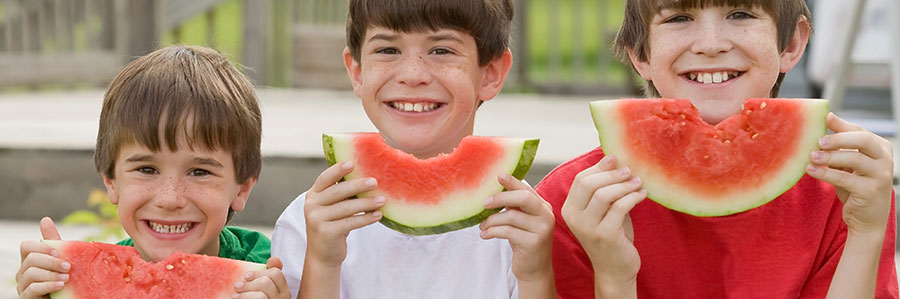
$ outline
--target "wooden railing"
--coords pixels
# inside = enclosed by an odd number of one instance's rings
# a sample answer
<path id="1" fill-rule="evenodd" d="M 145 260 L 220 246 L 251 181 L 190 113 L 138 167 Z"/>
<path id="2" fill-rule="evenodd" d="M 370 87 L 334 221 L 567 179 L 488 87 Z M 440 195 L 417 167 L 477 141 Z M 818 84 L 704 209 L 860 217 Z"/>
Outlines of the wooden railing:
<path id="1" fill-rule="evenodd" d="M 165 44 L 178 43 L 200 44 L 217 48 L 245 67 L 256 83 L 264 85 L 304 87 L 348 87 L 340 56 L 348 0 L 0 0 L 0 87 L 56 85 L 103 84 L 127 61 Z M 622 13 L 622 0 L 515 0 L 516 11 L 511 42 L 515 62 L 508 86 L 545 92 L 566 93 L 606 93 L 631 91 L 634 85 L 630 71 L 613 58 L 609 50 Z"/>

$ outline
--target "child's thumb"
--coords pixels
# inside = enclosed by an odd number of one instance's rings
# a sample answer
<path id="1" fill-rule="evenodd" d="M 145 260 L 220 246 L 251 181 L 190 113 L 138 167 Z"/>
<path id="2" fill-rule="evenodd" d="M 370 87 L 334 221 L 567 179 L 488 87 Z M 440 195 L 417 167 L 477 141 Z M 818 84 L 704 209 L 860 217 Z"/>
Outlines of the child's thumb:
<path id="1" fill-rule="evenodd" d="M 53 221 L 50 217 L 43 217 L 40 222 L 40 229 L 42 236 L 44 240 L 61 240 L 60 235 Z"/>
<path id="2" fill-rule="evenodd" d="M 281 260 L 279 258 L 275 257 L 271 257 L 267 260 L 266 264 L 267 268 L 275 268 L 282 269 L 283 265 Z"/>

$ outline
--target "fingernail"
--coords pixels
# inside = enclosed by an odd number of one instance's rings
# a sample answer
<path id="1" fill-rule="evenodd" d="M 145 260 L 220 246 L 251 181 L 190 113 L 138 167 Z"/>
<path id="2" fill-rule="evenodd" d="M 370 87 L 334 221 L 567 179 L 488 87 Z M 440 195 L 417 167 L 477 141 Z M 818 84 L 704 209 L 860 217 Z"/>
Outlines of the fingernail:
<path id="1" fill-rule="evenodd" d="M 380 211 L 375 211 L 371 213 L 373 218 L 380 219 L 382 216 L 382 212 Z"/>
<path id="2" fill-rule="evenodd" d="M 232 296 L 232 298 L 238 298 L 239 296 L 239 294 L 238 293 L 234 293 Z"/>
<path id="3" fill-rule="evenodd" d="M 244 282 L 240 282 L 240 281 L 235 283 L 235 288 L 239 289 L 243 287 L 244 286 Z"/>
<path id="4" fill-rule="evenodd" d="M 55 285 L 57 288 L 60 288 L 64 286 L 65 284 L 66 283 L 59 281 L 61 282 L 56 282 Z"/>
<path id="5" fill-rule="evenodd" d="M 62 274 L 58 275 L 58 278 L 63 281 L 67 281 L 69 279 L 69 275 L 67 274 Z"/>
<path id="6" fill-rule="evenodd" d="M 488 206 L 492 203 L 493 200 L 492 195 L 491 197 L 487 197 L 484 201 L 484 205 L 487 207 Z"/>
<path id="7" fill-rule="evenodd" d="M 818 174 L 819 172 L 819 168 L 811 164 L 808 164 L 806 168 L 807 172 L 810 174 Z"/>
<path id="8" fill-rule="evenodd" d="M 828 137 L 823 137 L 819 139 L 819 143 L 820 147 L 824 147 L 828 145 L 829 145 L 830 142 Z"/>
<path id="9" fill-rule="evenodd" d="M 252 278 L 250 277 L 254 274 L 251 272 L 247 272 L 246 274 L 245 272 L 244 278 L 247 279 Z"/>
<path id="10" fill-rule="evenodd" d="M 630 173 L 630 169 L 627 167 L 623 167 L 618 170 L 618 174 L 623 177 L 629 175 Z"/>
<path id="11" fill-rule="evenodd" d="M 500 179 L 504 181 L 509 181 L 511 179 L 511 175 L 510 175 L 506 173 L 501 173 L 500 175 Z"/>
<path id="12" fill-rule="evenodd" d="M 605 156 L 605 157 L 601 159 L 600 164 L 602 166 L 606 166 L 610 164 L 610 159 L 612 159 L 608 156 Z"/>
<path id="13" fill-rule="evenodd" d="M 50 254 L 51 254 L 51 256 L 55 257 L 59 257 L 59 253 L 58 251 L 54 249 L 55 250 L 52 250 Z"/>
<path id="14" fill-rule="evenodd" d="M 68 271 L 70 269 L 71 265 L 67 262 L 63 262 L 61 265 L 61 268 L 64 270 Z"/>
<path id="15" fill-rule="evenodd" d="M 353 165 L 352 161 L 345 161 L 342 165 L 341 167 L 345 170 L 347 170 L 351 169 Z"/>
<path id="16" fill-rule="evenodd" d="M 385 198 L 382 196 L 376 196 L 374 200 L 375 204 L 377 205 L 381 205 L 385 203 Z"/>
<path id="17" fill-rule="evenodd" d="M 811 154 L 811 158 L 816 161 L 818 161 L 822 159 L 823 157 L 823 153 L 820 151 L 813 151 Z"/>
<path id="18" fill-rule="evenodd" d="M 376 179 L 372 178 L 368 178 L 370 179 L 366 179 L 365 184 L 366 186 L 370 187 L 374 187 L 378 184 L 377 183 Z"/>
<path id="19" fill-rule="evenodd" d="M 639 177 L 635 177 L 630 180 L 630 183 L 635 186 L 639 186 L 641 183 L 641 179 Z"/>

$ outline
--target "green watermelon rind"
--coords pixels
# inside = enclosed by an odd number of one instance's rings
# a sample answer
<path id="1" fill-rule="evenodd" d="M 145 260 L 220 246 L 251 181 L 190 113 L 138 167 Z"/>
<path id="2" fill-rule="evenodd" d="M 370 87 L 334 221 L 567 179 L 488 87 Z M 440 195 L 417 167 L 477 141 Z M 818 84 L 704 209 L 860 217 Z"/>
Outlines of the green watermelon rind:
<path id="1" fill-rule="evenodd" d="M 800 144 L 794 155 L 786 160 L 790 161 L 776 177 L 769 179 L 770 183 L 761 188 L 760 194 L 753 196 L 739 194 L 727 199 L 718 201 L 687 201 L 682 199 L 700 197 L 691 193 L 688 188 L 682 188 L 676 184 L 667 184 L 665 178 L 653 171 L 642 168 L 647 166 L 630 160 L 626 150 L 617 147 L 616 142 L 604 142 L 604 139 L 615 140 L 620 129 L 606 128 L 609 124 L 619 122 L 617 113 L 613 112 L 611 108 L 616 106 L 618 100 L 603 100 L 590 102 L 590 106 L 592 115 L 604 153 L 616 155 L 621 165 L 629 166 L 634 174 L 642 178 L 644 188 L 647 192 L 647 197 L 657 203 L 667 208 L 684 213 L 701 217 L 714 217 L 731 215 L 759 207 L 773 200 L 796 184 L 806 174 L 805 165 L 809 163 L 809 153 L 818 149 L 818 139 L 827 132 L 825 117 L 828 111 L 828 101 L 820 99 L 806 99 L 804 104 L 807 106 L 803 131 L 805 135 L 799 139 L 806 142 Z M 605 121 L 600 119 L 612 119 Z"/>
<path id="2" fill-rule="evenodd" d="M 484 209 L 474 215 L 462 219 L 431 226 L 416 226 L 406 225 L 393 220 L 387 215 L 383 216 L 379 222 L 385 226 L 396 231 L 407 234 L 416 236 L 439 234 L 466 228 L 480 223 L 489 216 L 499 212 L 502 208 Z M 515 168 L 509 174 L 520 180 L 524 179 L 533 163 L 539 143 L 539 139 L 524 139 L 522 143 L 521 150 Z M 323 149 L 325 158 L 329 165 L 334 165 L 337 161 L 334 145 L 336 143 L 334 137 L 327 134 L 323 134 Z M 501 188 L 500 192 L 506 189 Z"/>
<path id="3" fill-rule="evenodd" d="M 264 264 L 263 264 L 246 261 L 229 259 L 218 257 L 214 257 L 217 258 L 237 262 L 243 269 L 243 271 L 257 271 L 264 270 L 268 267 Z M 78 298 L 72 289 L 65 287 L 56 292 L 49 294 L 50 299 L 73 299 Z M 41 240 L 42 243 L 49 245 L 60 252 L 61 257 L 64 253 L 64 247 L 66 243 L 74 241 L 58 240 Z M 230 298 L 234 291 L 230 290 L 224 291 L 220 294 L 222 298 Z M 74 242 L 80 242 L 79 240 Z"/>

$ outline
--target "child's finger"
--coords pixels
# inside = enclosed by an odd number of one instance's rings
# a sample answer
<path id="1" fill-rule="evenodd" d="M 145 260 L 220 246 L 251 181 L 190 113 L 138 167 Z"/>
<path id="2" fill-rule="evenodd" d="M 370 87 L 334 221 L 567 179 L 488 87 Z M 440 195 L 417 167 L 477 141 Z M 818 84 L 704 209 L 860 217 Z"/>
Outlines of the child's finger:
<path id="1" fill-rule="evenodd" d="M 42 253 L 33 252 L 33 253 L 27 255 L 25 259 L 22 262 L 22 271 L 26 270 L 30 267 L 35 267 L 61 273 L 68 273 L 71 268 L 71 264 L 61 259 Z"/>
<path id="2" fill-rule="evenodd" d="M 852 132 L 845 132 L 823 136 L 819 141 L 819 145 L 822 150 L 855 149 L 876 160 L 891 157 L 893 153 L 891 149 L 890 142 L 868 131 L 854 131 Z"/>
<path id="3" fill-rule="evenodd" d="M 338 220 L 330 221 L 329 224 L 334 226 L 338 231 L 343 232 L 349 232 L 356 229 L 372 224 L 380 220 L 382 216 L 381 211 L 375 211 L 373 212 L 367 213 L 343 218 Z"/>
<path id="4" fill-rule="evenodd" d="M 495 238 L 508 240 L 512 243 L 521 244 L 526 243 L 533 244 L 537 244 L 541 241 L 538 235 L 515 227 L 510 225 L 501 225 L 497 226 L 492 226 L 482 230 L 480 237 L 486 240 Z"/>
<path id="5" fill-rule="evenodd" d="M 516 190 L 512 191 L 506 191 L 498 193 L 485 199 L 485 207 L 490 209 L 504 207 L 508 209 L 514 208 L 519 209 L 530 215 L 540 215 L 552 210 L 547 203 L 535 194 L 525 190 Z"/>
<path id="6" fill-rule="evenodd" d="M 505 210 L 505 211 L 491 215 L 478 226 L 482 230 L 486 230 L 492 227 L 499 226 L 511 226 L 525 231 L 534 232 L 541 232 L 553 229 L 543 225 L 536 216 L 530 215 L 518 210 Z"/>
<path id="7" fill-rule="evenodd" d="M 336 184 L 318 193 L 313 200 L 315 204 L 326 206 L 339 202 L 351 197 L 367 191 L 373 190 L 377 185 L 377 181 L 373 178 L 359 178 Z"/>
<path id="8" fill-rule="evenodd" d="M 43 217 L 40 221 L 40 229 L 44 240 L 61 240 L 60 235 L 54 223 L 50 217 Z"/>
<path id="9" fill-rule="evenodd" d="M 629 193 L 615 201 L 608 209 L 604 218 L 601 220 L 599 225 L 601 230 L 608 231 L 615 231 L 620 227 L 622 227 L 629 213 L 635 206 L 646 198 L 646 191 L 643 189 Z"/>
<path id="10" fill-rule="evenodd" d="M 280 294 L 289 294 L 288 292 L 286 280 L 283 274 L 279 269 L 270 268 L 265 270 L 248 272 L 243 282 L 239 282 L 235 284 L 235 289 L 238 293 L 258 291 L 268 295 L 272 295 L 276 297 Z M 279 288 L 280 284 L 283 288 Z"/>
<path id="11" fill-rule="evenodd" d="M 65 284 L 60 281 L 45 281 L 43 282 L 39 282 L 28 284 L 26 289 L 19 291 L 20 299 L 25 298 L 45 298 L 46 295 L 59 290 L 62 289 Z"/>
<path id="12" fill-rule="evenodd" d="M 876 174 L 882 168 L 880 163 L 857 151 L 847 151 L 814 151 L 810 153 L 810 160 L 817 165 L 843 170 L 846 172 L 855 172 L 864 176 L 870 176 Z M 888 169 L 882 172 L 889 172 Z M 890 175 L 890 173 L 885 174 Z"/>
<path id="13" fill-rule="evenodd" d="M 826 116 L 826 124 L 828 128 L 837 133 L 843 132 L 858 131 L 866 131 L 866 129 L 859 125 L 845 120 L 839 117 L 835 114 L 833 112 L 829 112 Z"/>
<path id="14" fill-rule="evenodd" d="M 58 251 L 53 247 L 43 243 L 39 241 L 29 240 L 25 240 L 20 245 L 20 256 L 22 263 L 28 255 L 32 253 L 38 253 L 48 255 L 54 257 L 58 257 L 59 255 Z"/>
<path id="15" fill-rule="evenodd" d="M 535 195 L 538 193 L 530 186 L 524 182 L 515 178 L 511 175 L 506 173 L 502 173 L 498 175 L 498 182 L 508 191 L 518 190 L 522 190 L 530 192 Z"/>
<path id="16" fill-rule="evenodd" d="M 333 221 L 345 218 L 361 213 L 370 213 L 380 208 L 384 205 L 385 201 L 384 197 L 380 196 L 373 198 L 356 198 L 343 200 L 328 206 L 323 207 L 310 214 L 310 217 L 324 221 Z"/>
<path id="17" fill-rule="evenodd" d="M 630 193 L 637 191 L 641 188 L 642 183 L 639 177 L 634 177 L 628 181 L 610 185 L 597 189 L 592 195 L 591 201 L 585 209 L 588 214 L 599 219 L 603 219 L 606 215 L 610 206 L 623 197 Z"/>
<path id="18" fill-rule="evenodd" d="M 812 177 L 830 183 L 836 187 L 848 190 L 854 190 L 854 187 L 859 188 L 858 186 L 865 186 L 866 182 L 864 177 L 854 175 L 841 170 L 809 164 L 807 167 L 806 172 Z"/>
<path id="19" fill-rule="evenodd" d="M 589 204 L 593 195 L 599 188 L 624 181 L 630 178 L 632 174 L 629 168 L 625 167 L 617 169 L 599 172 L 575 180 L 571 188 L 570 195 L 566 203 L 567 205 L 570 198 L 574 201 L 571 204 L 573 208 L 580 209 L 585 209 Z"/>
<path id="20" fill-rule="evenodd" d="M 330 166 L 317 177 L 310 190 L 314 192 L 321 192 L 327 188 L 337 183 L 342 178 L 351 172 L 353 168 L 353 164 L 350 160 Z"/>
<path id="21" fill-rule="evenodd" d="M 283 264 L 281 260 L 277 257 L 272 256 L 267 260 L 266 265 L 267 268 L 275 268 L 280 270 L 283 268 Z"/>
<path id="22" fill-rule="evenodd" d="M 20 278 L 18 276 L 18 281 L 19 285 L 27 286 L 35 283 L 50 282 L 63 282 L 68 281 L 69 275 L 64 273 L 59 273 L 51 271 L 37 267 L 30 267 L 24 271 Z"/>

